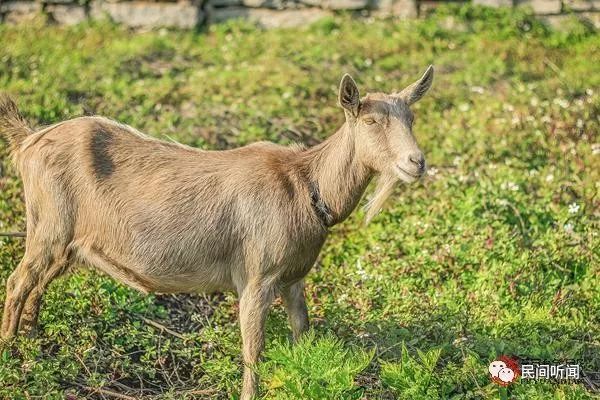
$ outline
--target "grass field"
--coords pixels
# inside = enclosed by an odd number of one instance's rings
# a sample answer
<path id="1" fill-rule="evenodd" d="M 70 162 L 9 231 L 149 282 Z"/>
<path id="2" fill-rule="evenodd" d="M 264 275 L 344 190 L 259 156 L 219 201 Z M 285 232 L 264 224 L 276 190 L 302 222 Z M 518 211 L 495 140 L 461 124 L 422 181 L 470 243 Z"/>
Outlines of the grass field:
<path id="1" fill-rule="evenodd" d="M 201 32 L 159 31 L 133 34 L 118 26 L 99 24 L 63 28 L 38 25 L 19 27 L 0 26 L 0 89 L 17 96 L 23 112 L 33 124 L 42 125 L 85 114 L 101 114 L 129 124 L 152 135 L 204 148 L 228 148 L 259 140 L 313 143 L 334 132 L 344 119 L 336 101 L 336 89 L 343 72 L 352 73 L 362 91 L 393 91 L 417 79 L 430 62 L 437 67 L 433 88 L 415 108 L 415 133 L 431 168 L 426 179 L 412 186 L 400 186 L 383 212 L 365 227 L 361 210 L 333 230 L 318 261 L 308 278 L 307 294 L 313 331 L 299 346 L 291 347 L 285 313 L 279 301 L 269 316 L 266 361 L 261 365 L 262 397 L 270 399 L 499 399 L 498 387 L 489 380 L 486 367 L 499 353 L 546 360 L 577 360 L 586 371 L 600 371 L 600 144 L 600 68 L 592 60 L 600 51 L 600 35 L 574 20 L 557 33 L 524 13 L 464 7 L 440 10 L 425 20 L 400 22 L 355 20 L 342 16 L 322 21 L 306 29 L 262 31 L 244 23 L 221 24 Z M 130 396 L 159 399 L 236 398 L 241 378 L 240 337 L 236 320 L 236 299 L 233 294 L 144 296 L 96 272 L 83 270 L 53 283 L 45 298 L 37 338 L 20 338 L 0 349 L 0 399 L 52 399 L 113 398 L 99 388 Z M 24 201 L 21 186 L 2 143 L 0 147 L 0 231 L 24 230 Z M 508 388 L 509 399 L 589 399 L 595 396 L 582 385 L 527 381 Z M 4 284 L 24 252 L 23 239 L 0 238 L 0 300 L 4 300 Z"/>

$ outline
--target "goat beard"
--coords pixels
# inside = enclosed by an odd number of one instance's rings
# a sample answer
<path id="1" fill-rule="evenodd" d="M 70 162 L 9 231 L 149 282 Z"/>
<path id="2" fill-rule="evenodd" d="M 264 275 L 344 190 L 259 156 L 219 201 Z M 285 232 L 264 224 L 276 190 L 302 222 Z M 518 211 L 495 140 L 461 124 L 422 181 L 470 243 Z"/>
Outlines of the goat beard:
<path id="1" fill-rule="evenodd" d="M 375 190 L 371 198 L 365 206 L 366 213 L 365 220 L 365 224 L 369 224 L 372 219 L 376 216 L 392 193 L 396 184 L 400 179 L 394 174 L 386 174 L 382 173 L 377 179 Z"/>

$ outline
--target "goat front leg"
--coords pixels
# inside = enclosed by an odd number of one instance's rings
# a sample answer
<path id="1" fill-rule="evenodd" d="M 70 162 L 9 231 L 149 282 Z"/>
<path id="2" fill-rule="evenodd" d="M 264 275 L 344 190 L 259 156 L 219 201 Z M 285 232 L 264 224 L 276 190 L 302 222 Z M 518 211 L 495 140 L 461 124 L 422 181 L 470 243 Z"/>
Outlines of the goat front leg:
<path id="1" fill-rule="evenodd" d="M 273 288 L 263 282 L 254 282 L 246 285 L 241 295 L 240 302 L 240 324 L 243 346 L 243 358 L 244 362 L 243 385 L 240 400 L 250 400 L 257 394 L 258 386 L 258 377 L 256 371 L 256 366 L 264 346 L 264 335 L 265 323 L 268 312 L 273 296 Z"/>
<path id="2" fill-rule="evenodd" d="M 282 299 L 288 315 L 289 324 L 291 328 L 294 342 L 297 342 L 300 338 L 309 328 L 308 313 L 304 292 L 304 281 L 302 280 L 281 290 Z"/>

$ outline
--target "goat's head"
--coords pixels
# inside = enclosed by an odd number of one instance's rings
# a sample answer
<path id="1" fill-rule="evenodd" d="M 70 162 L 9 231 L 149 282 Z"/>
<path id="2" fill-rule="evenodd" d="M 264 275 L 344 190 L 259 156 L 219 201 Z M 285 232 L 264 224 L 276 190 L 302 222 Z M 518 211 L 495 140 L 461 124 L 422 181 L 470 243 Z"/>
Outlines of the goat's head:
<path id="1" fill-rule="evenodd" d="M 412 128 L 414 116 L 410 109 L 411 105 L 423 97 L 432 84 L 434 67 L 430 66 L 420 79 L 399 92 L 390 94 L 378 93 L 368 94 L 361 99 L 357 86 L 353 79 L 347 73 L 342 79 L 339 92 L 339 103 L 344 109 L 346 116 L 346 120 L 355 138 L 355 148 L 358 156 L 364 165 L 380 175 L 378 186 L 370 206 L 371 211 L 367 215 L 367 219 L 371 218 L 391 192 L 394 183 L 399 180 L 411 183 L 423 176 L 426 170 L 425 160 L 412 132 Z"/>
<path id="2" fill-rule="evenodd" d="M 368 94 L 360 100 L 357 86 L 353 79 L 347 74 L 342 78 L 339 94 L 339 102 L 345 111 L 347 122 L 353 130 L 356 138 L 356 148 L 360 155 L 362 161 L 375 172 L 396 174 L 400 179 L 410 183 L 421 177 L 425 172 L 425 162 L 423 154 L 419 148 L 412 132 L 413 114 L 409 107 L 423 96 L 431 85 L 433 78 L 433 68 L 430 66 L 422 77 L 417 81 L 398 93 L 388 94 L 378 93 Z"/>

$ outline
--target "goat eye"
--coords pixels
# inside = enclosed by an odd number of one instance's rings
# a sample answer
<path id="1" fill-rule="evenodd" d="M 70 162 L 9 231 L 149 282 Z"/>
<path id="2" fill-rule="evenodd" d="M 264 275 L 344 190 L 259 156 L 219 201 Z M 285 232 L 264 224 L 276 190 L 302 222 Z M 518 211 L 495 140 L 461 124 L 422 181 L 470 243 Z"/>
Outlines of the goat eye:
<path id="1" fill-rule="evenodd" d="M 365 121 L 364 122 L 368 125 L 372 125 L 378 122 L 375 119 L 371 118 L 367 118 L 363 120 Z"/>

